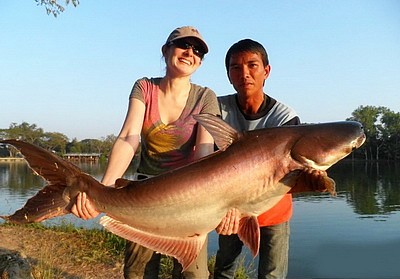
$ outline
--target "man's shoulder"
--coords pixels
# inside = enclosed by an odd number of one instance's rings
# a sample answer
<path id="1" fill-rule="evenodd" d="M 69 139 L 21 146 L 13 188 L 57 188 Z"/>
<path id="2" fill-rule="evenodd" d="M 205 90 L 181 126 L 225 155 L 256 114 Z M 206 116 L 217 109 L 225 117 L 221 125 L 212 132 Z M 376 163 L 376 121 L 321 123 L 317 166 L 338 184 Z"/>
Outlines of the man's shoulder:
<path id="1" fill-rule="evenodd" d="M 236 99 L 236 94 L 229 94 L 231 95 L 217 96 L 219 105 L 222 115 L 229 114 L 233 113 L 233 112 L 238 110 L 238 107 Z"/>
<path id="2" fill-rule="evenodd" d="M 226 95 L 220 96 L 218 96 L 218 100 L 223 100 L 234 99 L 237 94 L 235 93 Z"/>
<path id="3" fill-rule="evenodd" d="M 297 113 L 294 109 L 289 106 L 278 101 L 277 101 L 271 110 L 270 113 L 271 118 L 273 118 L 280 123 L 276 125 L 278 126 L 285 125 L 289 124 L 294 125 L 300 124 L 300 119 Z"/>
<path id="4" fill-rule="evenodd" d="M 235 102 L 236 94 L 231 94 L 227 95 L 219 96 L 217 98 L 219 103 L 221 104 L 219 105 L 229 105 L 233 102 Z"/>
<path id="5" fill-rule="evenodd" d="M 289 113 L 297 115 L 296 111 L 291 107 L 285 104 L 278 101 L 277 100 L 274 106 L 274 109 L 277 111 L 281 113 Z"/>

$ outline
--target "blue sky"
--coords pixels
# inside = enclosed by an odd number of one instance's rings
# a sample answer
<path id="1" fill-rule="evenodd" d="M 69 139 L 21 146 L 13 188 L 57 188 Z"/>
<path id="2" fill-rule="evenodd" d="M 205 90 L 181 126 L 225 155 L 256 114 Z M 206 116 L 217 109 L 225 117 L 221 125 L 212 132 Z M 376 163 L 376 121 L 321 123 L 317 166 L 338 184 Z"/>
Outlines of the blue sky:
<path id="1" fill-rule="evenodd" d="M 372 0 L 298 1 L 148 1 L 92 1 L 84 0 L 75 8 L 70 4 L 63 13 L 56 18 L 47 15 L 43 7 L 37 6 L 34 0 L 26 1 L 4 0 L 0 2 L 0 95 L 1 99 L 0 128 L 8 128 L 11 123 L 28 122 L 42 128 L 47 132 L 62 132 L 71 139 L 99 138 L 118 133 L 124 120 L 130 91 L 135 80 L 142 77 L 163 76 L 165 67 L 160 50 L 168 35 L 174 28 L 186 25 L 197 26 L 211 49 L 201 67 L 192 78 L 192 82 L 212 88 L 218 95 L 226 95 L 234 92 L 225 75 L 224 60 L 227 49 L 234 43 L 243 38 L 252 38 L 265 46 L 269 54 L 272 71 L 265 87 L 265 92 L 295 109 L 303 122 L 327 122 L 347 119 L 359 105 L 383 106 L 400 113 L 400 1 Z"/>

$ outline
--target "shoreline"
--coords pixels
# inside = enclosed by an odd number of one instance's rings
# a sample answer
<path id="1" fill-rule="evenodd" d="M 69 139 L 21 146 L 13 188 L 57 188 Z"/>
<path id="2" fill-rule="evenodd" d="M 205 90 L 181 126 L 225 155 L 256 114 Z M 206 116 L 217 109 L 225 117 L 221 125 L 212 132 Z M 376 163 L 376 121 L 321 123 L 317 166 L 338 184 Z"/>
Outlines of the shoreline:
<path id="1" fill-rule="evenodd" d="M 0 157 L 0 162 L 15 162 L 24 161 L 25 159 L 21 157 Z"/>

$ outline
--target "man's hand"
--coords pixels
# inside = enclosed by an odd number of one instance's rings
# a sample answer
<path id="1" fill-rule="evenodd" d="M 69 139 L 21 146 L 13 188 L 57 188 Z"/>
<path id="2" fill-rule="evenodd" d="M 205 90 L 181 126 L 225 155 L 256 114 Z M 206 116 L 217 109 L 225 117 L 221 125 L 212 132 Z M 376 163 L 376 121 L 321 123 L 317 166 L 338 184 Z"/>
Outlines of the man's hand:
<path id="1" fill-rule="evenodd" d="M 240 213 L 240 211 L 234 208 L 229 210 L 218 226 L 217 225 L 216 231 L 218 234 L 225 235 L 237 234 L 239 229 Z"/>
<path id="2" fill-rule="evenodd" d="M 89 199 L 87 199 L 87 196 L 85 192 L 81 193 L 79 193 L 76 200 L 76 203 L 72 206 L 71 211 L 76 216 L 85 220 L 91 219 L 96 217 L 100 214 Z"/>

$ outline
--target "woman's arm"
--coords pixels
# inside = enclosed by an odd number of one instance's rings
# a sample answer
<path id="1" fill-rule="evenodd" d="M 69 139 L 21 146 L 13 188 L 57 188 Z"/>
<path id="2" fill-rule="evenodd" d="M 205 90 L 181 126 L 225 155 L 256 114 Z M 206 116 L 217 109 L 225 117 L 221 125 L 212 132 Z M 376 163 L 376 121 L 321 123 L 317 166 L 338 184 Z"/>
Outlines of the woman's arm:
<path id="1" fill-rule="evenodd" d="M 112 186 L 118 178 L 122 177 L 129 165 L 138 148 L 140 135 L 143 124 L 145 109 L 145 105 L 137 99 L 131 98 L 129 103 L 129 107 L 122 129 L 112 148 L 106 170 L 102 180 L 102 183 L 107 186 Z M 76 203 L 72 206 L 71 211 L 76 216 L 86 220 L 96 217 L 99 213 L 85 193 L 78 194 Z"/>
<path id="2" fill-rule="evenodd" d="M 127 115 L 120 133 L 114 144 L 109 157 L 109 161 L 104 175 L 102 181 L 103 185 L 109 186 L 113 185 L 118 178 L 122 177 L 131 162 L 133 157 L 139 146 L 140 134 L 143 125 L 145 109 L 145 105 L 140 101 L 134 98 L 130 99 Z"/>
<path id="3" fill-rule="evenodd" d="M 210 154 L 214 152 L 214 140 L 210 133 L 205 129 L 202 125 L 198 124 L 196 141 L 194 159 L 195 160 L 199 159 Z"/>

